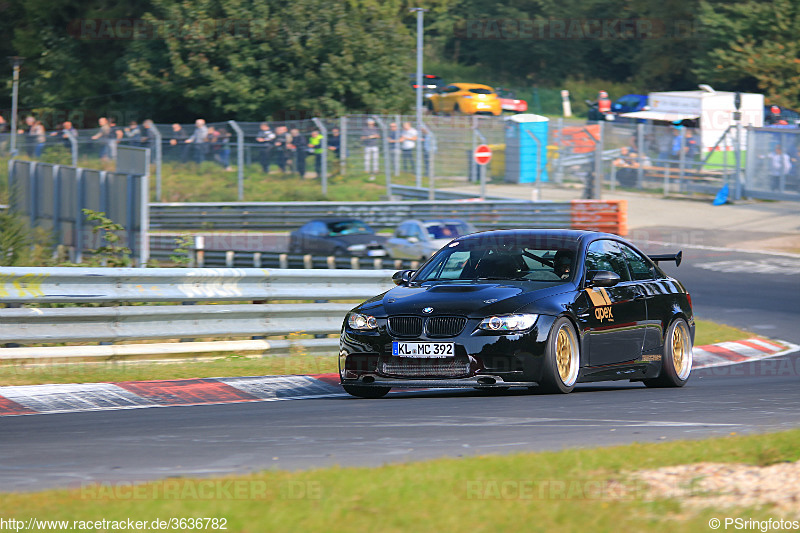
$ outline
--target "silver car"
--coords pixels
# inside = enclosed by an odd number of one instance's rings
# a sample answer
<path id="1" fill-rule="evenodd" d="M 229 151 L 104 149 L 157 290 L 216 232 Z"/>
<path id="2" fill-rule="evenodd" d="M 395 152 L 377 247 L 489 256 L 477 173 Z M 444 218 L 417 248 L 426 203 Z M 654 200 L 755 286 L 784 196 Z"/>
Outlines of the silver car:
<path id="1" fill-rule="evenodd" d="M 392 237 L 385 242 L 384 246 L 390 257 L 397 259 L 426 260 L 441 248 L 455 238 L 475 232 L 475 228 L 469 223 L 459 219 L 412 220 L 405 221 L 398 226 Z"/>

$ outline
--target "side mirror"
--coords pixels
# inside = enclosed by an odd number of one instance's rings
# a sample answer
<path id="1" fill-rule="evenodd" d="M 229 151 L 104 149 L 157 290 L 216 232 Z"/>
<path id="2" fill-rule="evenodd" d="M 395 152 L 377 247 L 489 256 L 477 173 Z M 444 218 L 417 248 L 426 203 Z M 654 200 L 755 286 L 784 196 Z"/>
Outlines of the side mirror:
<path id="1" fill-rule="evenodd" d="M 393 282 L 397 285 L 407 285 L 415 272 L 415 270 L 401 270 L 403 271 L 398 271 L 393 274 L 392 278 Z"/>
<path id="2" fill-rule="evenodd" d="M 611 287 L 619 283 L 621 279 L 619 275 L 611 271 L 603 270 L 593 271 L 589 274 L 587 286 L 606 287 Z"/>

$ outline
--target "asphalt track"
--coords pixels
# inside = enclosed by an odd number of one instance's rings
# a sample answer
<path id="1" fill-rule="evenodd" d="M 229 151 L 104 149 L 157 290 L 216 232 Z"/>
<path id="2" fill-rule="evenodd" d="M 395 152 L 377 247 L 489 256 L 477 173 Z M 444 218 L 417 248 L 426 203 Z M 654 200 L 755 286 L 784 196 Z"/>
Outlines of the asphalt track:
<path id="1" fill-rule="evenodd" d="M 399 393 L 380 400 L 364 400 L 346 397 L 292 401 L 74 413 L 0 418 L 0 491 L 33 490 L 51 487 L 78 487 L 87 482 L 126 482 L 180 476 L 203 476 L 272 468 L 299 469 L 331 465 L 364 466 L 437 457 L 581 447 L 770 431 L 800 427 L 800 356 L 796 353 L 774 359 L 697 371 L 684 389 L 660 390 L 624 382 L 578 386 L 572 395 L 552 396 L 521 390 L 495 396 L 474 391 Z M 768 336 L 799 343 L 797 299 L 800 294 L 800 258 L 783 258 L 775 264 L 776 256 L 684 248 L 684 264 L 677 269 L 664 265 L 688 286 L 698 316 L 749 328 Z M 753 267 L 736 273 L 739 260 Z M 663 248 L 651 245 L 654 252 Z"/>

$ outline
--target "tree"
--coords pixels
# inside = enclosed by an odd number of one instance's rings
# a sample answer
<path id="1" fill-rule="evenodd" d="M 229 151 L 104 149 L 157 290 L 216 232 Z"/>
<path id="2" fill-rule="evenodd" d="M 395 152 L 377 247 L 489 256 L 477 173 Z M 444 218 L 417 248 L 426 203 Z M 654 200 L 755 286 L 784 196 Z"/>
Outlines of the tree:
<path id="1" fill-rule="evenodd" d="M 134 40 L 127 56 L 128 68 L 126 79 L 145 94 L 158 107 L 157 116 L 192 115 L 215 119 L 259 120 L 282 111 L 295 111 L 323 115 L 360 111 L 403 110 L 411 101 L 405 76 L 413 50 L 413 41 L 396 15 L 398 4 L 391 2 L 381 3 L 376 0 L 333 2 L 322 0 L 298 0 L 288 3 L 277 0 L 196 0 L 190 3 L 171 0 L 153 0 L 154 8 L 144 17 L 156 28 L 162 28 L 157 38 Z M 162 21 L 175 21 L 175 27 L 165 28 Z"/>
<path id="2" fill-rule="evenodd" d="M 750 0 L 745 2 L 722 3 L 703 1 L 700 18 L 704 30 L 708 35 L 707 52 L 696 59 L 694 71 L 698 78 L 721 84 L 725 88 L 743 90 L 754 90 L 764 93 L 769 102 L 784 106 L 793 107 L 800 105 L 800 42 L 797 38 L 797 31 L 800 26 L 800 5 L 790 0 L 776 0 L 772 2 L 759 2 Z"/>

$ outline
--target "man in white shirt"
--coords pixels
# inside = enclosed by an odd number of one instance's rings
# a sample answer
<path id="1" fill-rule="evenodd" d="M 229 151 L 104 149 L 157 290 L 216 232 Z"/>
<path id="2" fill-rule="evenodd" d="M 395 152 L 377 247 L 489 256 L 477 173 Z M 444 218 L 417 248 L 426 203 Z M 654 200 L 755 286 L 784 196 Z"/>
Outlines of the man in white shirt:
<path id="1" fill-rule="evenodd" d="M 778 191 L 780 188 L 780 184 L 782 177 L 784 180 L 791 170 L 792 164 L 789 155 L 784 152 L 779 144 L 768 156 L 769 160 L 769 174 L 771 182 L 771 187 L 773 191 Z"/>
<path id="2" fill-rule="evenodd" d="M 403 134 L 400 139 L 402 156 L 402 170 L 405 172 L 407 168 L 409 173 L 415 173 L 413 152 L 415 148 L 418 135 L 417 130 L 412 127 L 410 122 L 405 122 L 403 125 Z"/>

